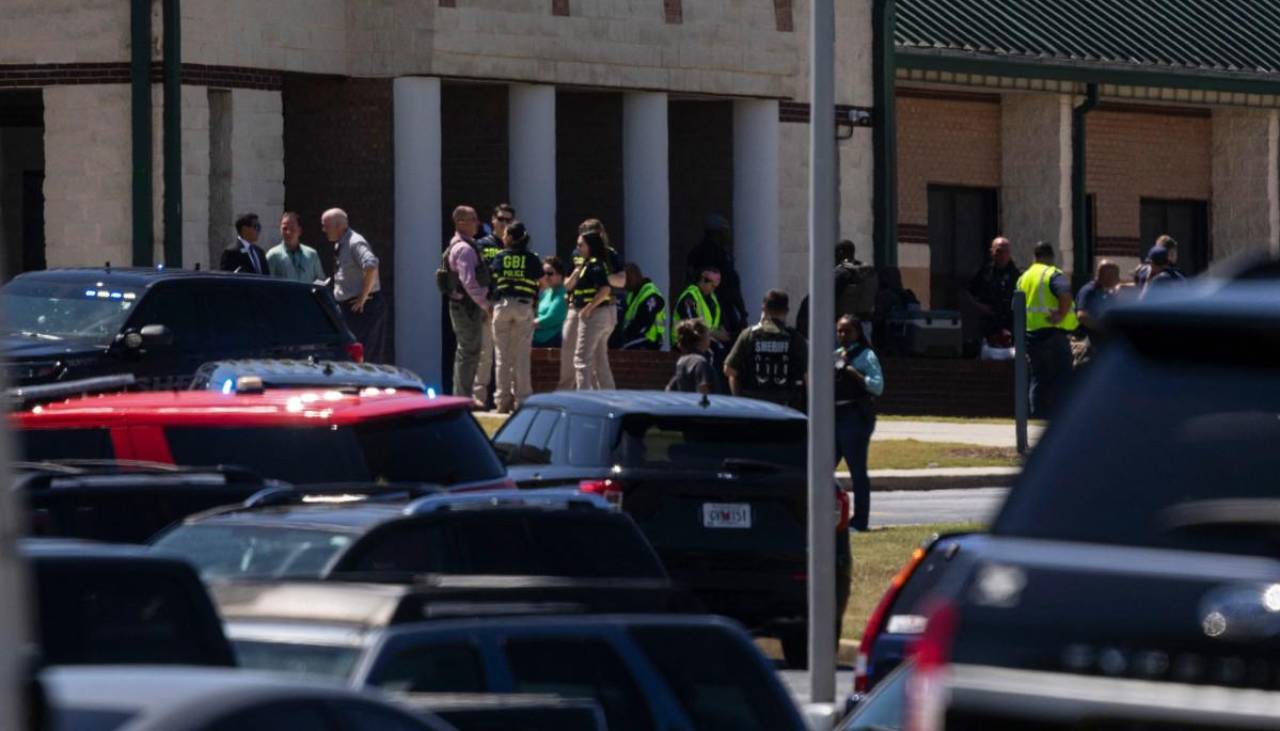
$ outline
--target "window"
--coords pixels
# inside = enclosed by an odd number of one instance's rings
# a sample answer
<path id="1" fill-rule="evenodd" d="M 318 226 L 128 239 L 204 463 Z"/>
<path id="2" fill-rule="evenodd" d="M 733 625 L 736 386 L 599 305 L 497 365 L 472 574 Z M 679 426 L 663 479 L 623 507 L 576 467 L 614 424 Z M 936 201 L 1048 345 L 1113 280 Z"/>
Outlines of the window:
<path id="1" fill-rule="evenodd" d="M 342 731 L 421 731 L 423 724 L 401 711 L 383 707 L 370 702 L 352 699 L 331 700 L 330 704 L 342 721 Z"/>
<path id="2" fill-rule="evenodd" d="M 0 307 L 4 314 L 4 328 L 7 333 L 31 338 L 33 343 L 43 340 L 84 339 L 100 345 L 109 345 L 119 332 L 141 295 L 141 291 L 125 288 L 97 288 L 95 284 L 55 282 L 39 279 L 15 279 L 0 289 Z"/>
<path id="3" fill-rule="evenodd" d="M 624 465 L 632 467 L 666 468 L 674 466 L 693 469 L 719 469 L 729 460 L 781 469 L 803 469 L 806 463 L 806 423 L 800 420 L 770 422 L 765 428 L 757 421 L 709 418 L 632 416 L 624 418 L 621 439 L 614 456 Z"/>
<path id="4" fill-rule="evenodd" d="M 335 728 L 327 703 L 318 699 L 304 701 L 279 701 L 266 703 L 250 709 L 237 712 L 205 727 L 204 731 L 330 731 Z"/>
<path id="5" fill-rule="evenodd" d="M 506 655 L 514 682 L 514 692 L 551 694 L 572 698 L 589 698 L 597 701 L 604 711 L 609 729 L 619 731 L 653 729 L 653 724 L 647 703 L 623 661 L 607 642 L 595 639 L 553 638 L 513 639 L 506 642 Z"/>
<path id="6" fill-rule="evenodd" d="M 551 464 L 554 459 L 554 452 L 557 446 L 557 427 L 563 414 L 559 410 L 542 409 L 535 417 L 524 440 L 521 452 L 522 461 L 526 463 L 539 464 Z"/>
<path id="7" fill-rule="evenodd" d="M 104 428 L 87 428 L 83 429 L 37 429 L 17 430 L 18 438 L 18 452 L 23 460 L 34 461 L 69 459 L 113 459 L 114 453 L 109 431 Z"/>
<path id="8" fill-rule="evenodd" d="M 209 287 L 205 299 L 207 308 L 216 325 L 213 329 L 211 341 L 219 350 L 229 353 L 241 353 L 258 351 L 273 344 L 273 339 L 262 313 L 258 311 L 258 299 L 250 295 L 248 288 L 232 285 Z"/>
<path id="9" fill-rule="evenodd" d="M 138 329 L 148 325 L 165 325 L 173 335 L 173 348 L 180 350 L 203 350 L 208 348 L 210 336 L 202 294 L 188 283 L 166 282 L 155 285 L 146 293 L 136 311 L 128 322 L 129 328 Z"/>
<path id="10" fill-rule="evenodd" d="M 609 421 L 602 417 L 573 415 L 569 418 L 568 439 L 568 463 L 574 466 L 595 466 L 607 463 L 609 448 Z"/>
<path id="11" fill-rule="evenodd" d="M 482 693 L 488 690 L 484 672 L 483 661 L 476 649 L 469 643 L 460 642 L 425 645 L 398 652 L 376 671 L 369 684 L 392 691 L 408 692 Z"/>
<path id="12" fill-rule="evenodd" d="M 257 289 L 255 294 L 260 300 L 259 309 L 264 315 L 274 343 L 283 344 L 302 344 L 334 342 L 341 336 L 336 325 L 325 311 L 318 298 L 308 290 L 292 287 L 271 286 Z"/>
<path id="13" fill-rule="evenodd" d="M 467 411 L 454 410 L 440 413 L 371 421 L 354 427 L 370 476 L 376 480 L 390 482 L 427 482 L 448 485 L 459 483 L 503 479 L 505 470 L 481 428 Z"/>
<path id="14" fill-rule="evenodd" d="M 183 557 L 195 567 L 205 579 L 260 577 L 319 577 L 334 558 L 351 544 L 352 536 L 330 531 L 282 528 L 277 526 L 223 525 L 216 524 L 184 524 L 165 534 L 154 544 L 155 550 Z"/>
<path id="15" fill-rule="evenodd" d="M 601 577 L 664 578 L 666 573 L 648 542 L 627 516 L 619 515 L 603 516 L 566 513 L 551 513 L 527 522 L 532 545 L 538 547 L 545 565 L 543 571 L 547 574 L 589 578 Z"/>
<path id="16" fill-rule="evenodd" d="M 515 464 L 519 462 L 519 449 L 533 420 L 540 410 L 533 408 L 522 408 L 515 413 L 502 427 L 495 435 L 493 441 L 494 446 L 506 464 Z"/>
<path id="17" fill-rule="evenodd" d="M 459 565 L 450 541 L 450 532 L 447 526 L 435 521 L 413 520 L 394 524 L 388 527 L 377 530 L 366 537 L 352 553 L 349 564 L 345 561 L 339 570 L 367 573 L 392 572 L 433 573 L 465 573 Z"/>
<path id="18" fill-rule="evenodd" d="M 303 677 L 346 681 L 360 656 L 360 650 L 354 647 L 323 645 L 311 645 L 289 642 L 271 642 L 247 640 L 234 640 L 233 644 L 238 666 L 243 668 L 283 673 Z"/>
<path id="19" fill-rule="evenodd" d="M 635 627 L 630 633 L 666 680 L 695 727 L 701 731 L 741 731 L 795 728 L 797 723 L 791 701 L 760 661 L 753 648 L 729 634 L 713 627 Z"/>

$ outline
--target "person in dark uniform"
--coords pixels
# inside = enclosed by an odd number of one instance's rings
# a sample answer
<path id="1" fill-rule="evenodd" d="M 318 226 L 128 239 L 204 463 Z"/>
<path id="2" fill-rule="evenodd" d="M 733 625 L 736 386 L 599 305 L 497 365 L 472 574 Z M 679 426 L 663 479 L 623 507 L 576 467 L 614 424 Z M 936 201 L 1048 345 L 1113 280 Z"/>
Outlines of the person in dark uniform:
<path id="1" fill-rule="evenodd" d="M 764 296 L 762 317 L 759 323 L 743 331 L 730 352 L 723 369 L 733 395 L 759 399 L 799 409 L 804 407 L 807 367 L 808 341 L 797 331 L 787 326 L 786 321 L 789 310 L 789 296 L 780 290 L 771 290 Z"/>
<path id="2" fill-rule="evenodd" d="M 481 262 L 492 271 L 494 258 L 501 254 L 505 248 L 505 230 L 515 219 L 515 210 L 509 203 L 500 203 L 493 208 L 489 233 L 475 240 L 475 246 Z M 480 356 L 473 385 L 472 396 L 477 403 L 488 405 L 489 389 L 493 380 L 495 356 L 492 321 L 483 329 Z M 494 297 L 493 282 L 491 277 L 490 296 L 491 304 Z"/>
<path id="3" fill-rule="evenodd" d="M 1002 236 L 994 239 L 991 244 L 989 260 L 976 272 L 970 283 L 967 294 L 981 318 L 982 339 L 991 347 L 1003 348 L 1012 346 L 1013 317 L 1012 298 L 1021 272 L 1012 259 L 1010 239 Z"/>
<path id="4" fill-rule="evenodd" d="M 541 259 L 528 249 L 530 237 L 524 224 L 515 221 L 504 229 L 504 249 L 490 260 L 494 285 L 495 301 L 492 328 L 492 337 L 495 348 L 496 378 L 495 404 L 499 413 L 510 413 L 520 406 L 532 392 L 530 357 L 535 318 L 534 303 L 538 293 L 538 281 L 542 275 Z"/>
<path id="5" fill-rule="evenodd" d="M 626 293 L 623 324 L 618 334 L 617 348 L 631 350 L 661 350 L 666 340 L 666 302 L 658 287 L 648 278 L 644 276 L 638 265 L 631 261 L 624 266 Z"/>
<path id="6" fill-rule="evenodd" d="M 854 530 L 865 531 L 869 528 L 870 484 L 867 463 L 869 445 L 876 421 L 874 398 L 883 394 L 884 380 L 878 359 L 866 340 L 860 323 L 855 316 L 845 315 L 837 322 L 837 338 L 839 345 L 835 352 L 836 446 L 836 462 L 843 458 L 850 472 L 854 498 L 853 514 L 851 524 Z"/>
<path id="7" fill-rule="evenodd" d="M 223 271 L 259 274 L 268 274 L 266 254 L 257 243 L 260 237 L 261 227 L 259 216 L 255 213 L 247 213 L 238 217 L 235 222 L 237 237 L 236 241 L 228 246 L 222 253 L 218 268 Z"/>

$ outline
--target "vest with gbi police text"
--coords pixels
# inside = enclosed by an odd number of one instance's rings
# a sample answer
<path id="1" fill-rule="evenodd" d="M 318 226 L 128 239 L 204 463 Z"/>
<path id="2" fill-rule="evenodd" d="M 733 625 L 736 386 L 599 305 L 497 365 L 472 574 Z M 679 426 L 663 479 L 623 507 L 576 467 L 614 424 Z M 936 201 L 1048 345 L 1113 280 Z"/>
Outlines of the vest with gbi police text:
<path id="1" fill-rule="evenodd" d="M 537 254 L 528 251 L 505 249 L 496 254 L 489 260 L 494 282 L 494 290 L 497 297 L 506 297 L 532 299 L 538 294 L 538 280 L 542 273 L 541 261 Z"/>

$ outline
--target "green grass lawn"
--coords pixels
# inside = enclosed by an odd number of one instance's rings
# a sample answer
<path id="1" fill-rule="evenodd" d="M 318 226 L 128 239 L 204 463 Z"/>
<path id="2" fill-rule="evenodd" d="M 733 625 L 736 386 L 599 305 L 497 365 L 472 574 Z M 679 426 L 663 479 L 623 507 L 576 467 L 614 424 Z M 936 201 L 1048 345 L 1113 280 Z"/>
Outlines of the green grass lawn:
<path id="1" fill-rule="evenodd" d="M 871 613 L 889 586 L 892 579 L 908 561 L 913 550 L 931 534 L 983 529 L 979 524 L 938 524 L 936 525 L 884 528 L 850 535 L 853 560 L 852 590 L 842 626 L 842 639 L 855 640 L 859 638 Z"/>

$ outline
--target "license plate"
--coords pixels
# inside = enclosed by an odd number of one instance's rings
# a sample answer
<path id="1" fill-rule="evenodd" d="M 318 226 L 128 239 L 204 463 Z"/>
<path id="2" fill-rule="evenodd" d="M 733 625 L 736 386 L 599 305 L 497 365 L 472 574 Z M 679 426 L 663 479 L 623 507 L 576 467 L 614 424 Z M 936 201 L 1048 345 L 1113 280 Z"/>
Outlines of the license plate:
<path id="1" fill-rule="evenodd" d="M 703 508 L 703 526 L 709 528 L 749 529 L 751 525 L 751 504 L 739 503 L 704 503 Z"/>

